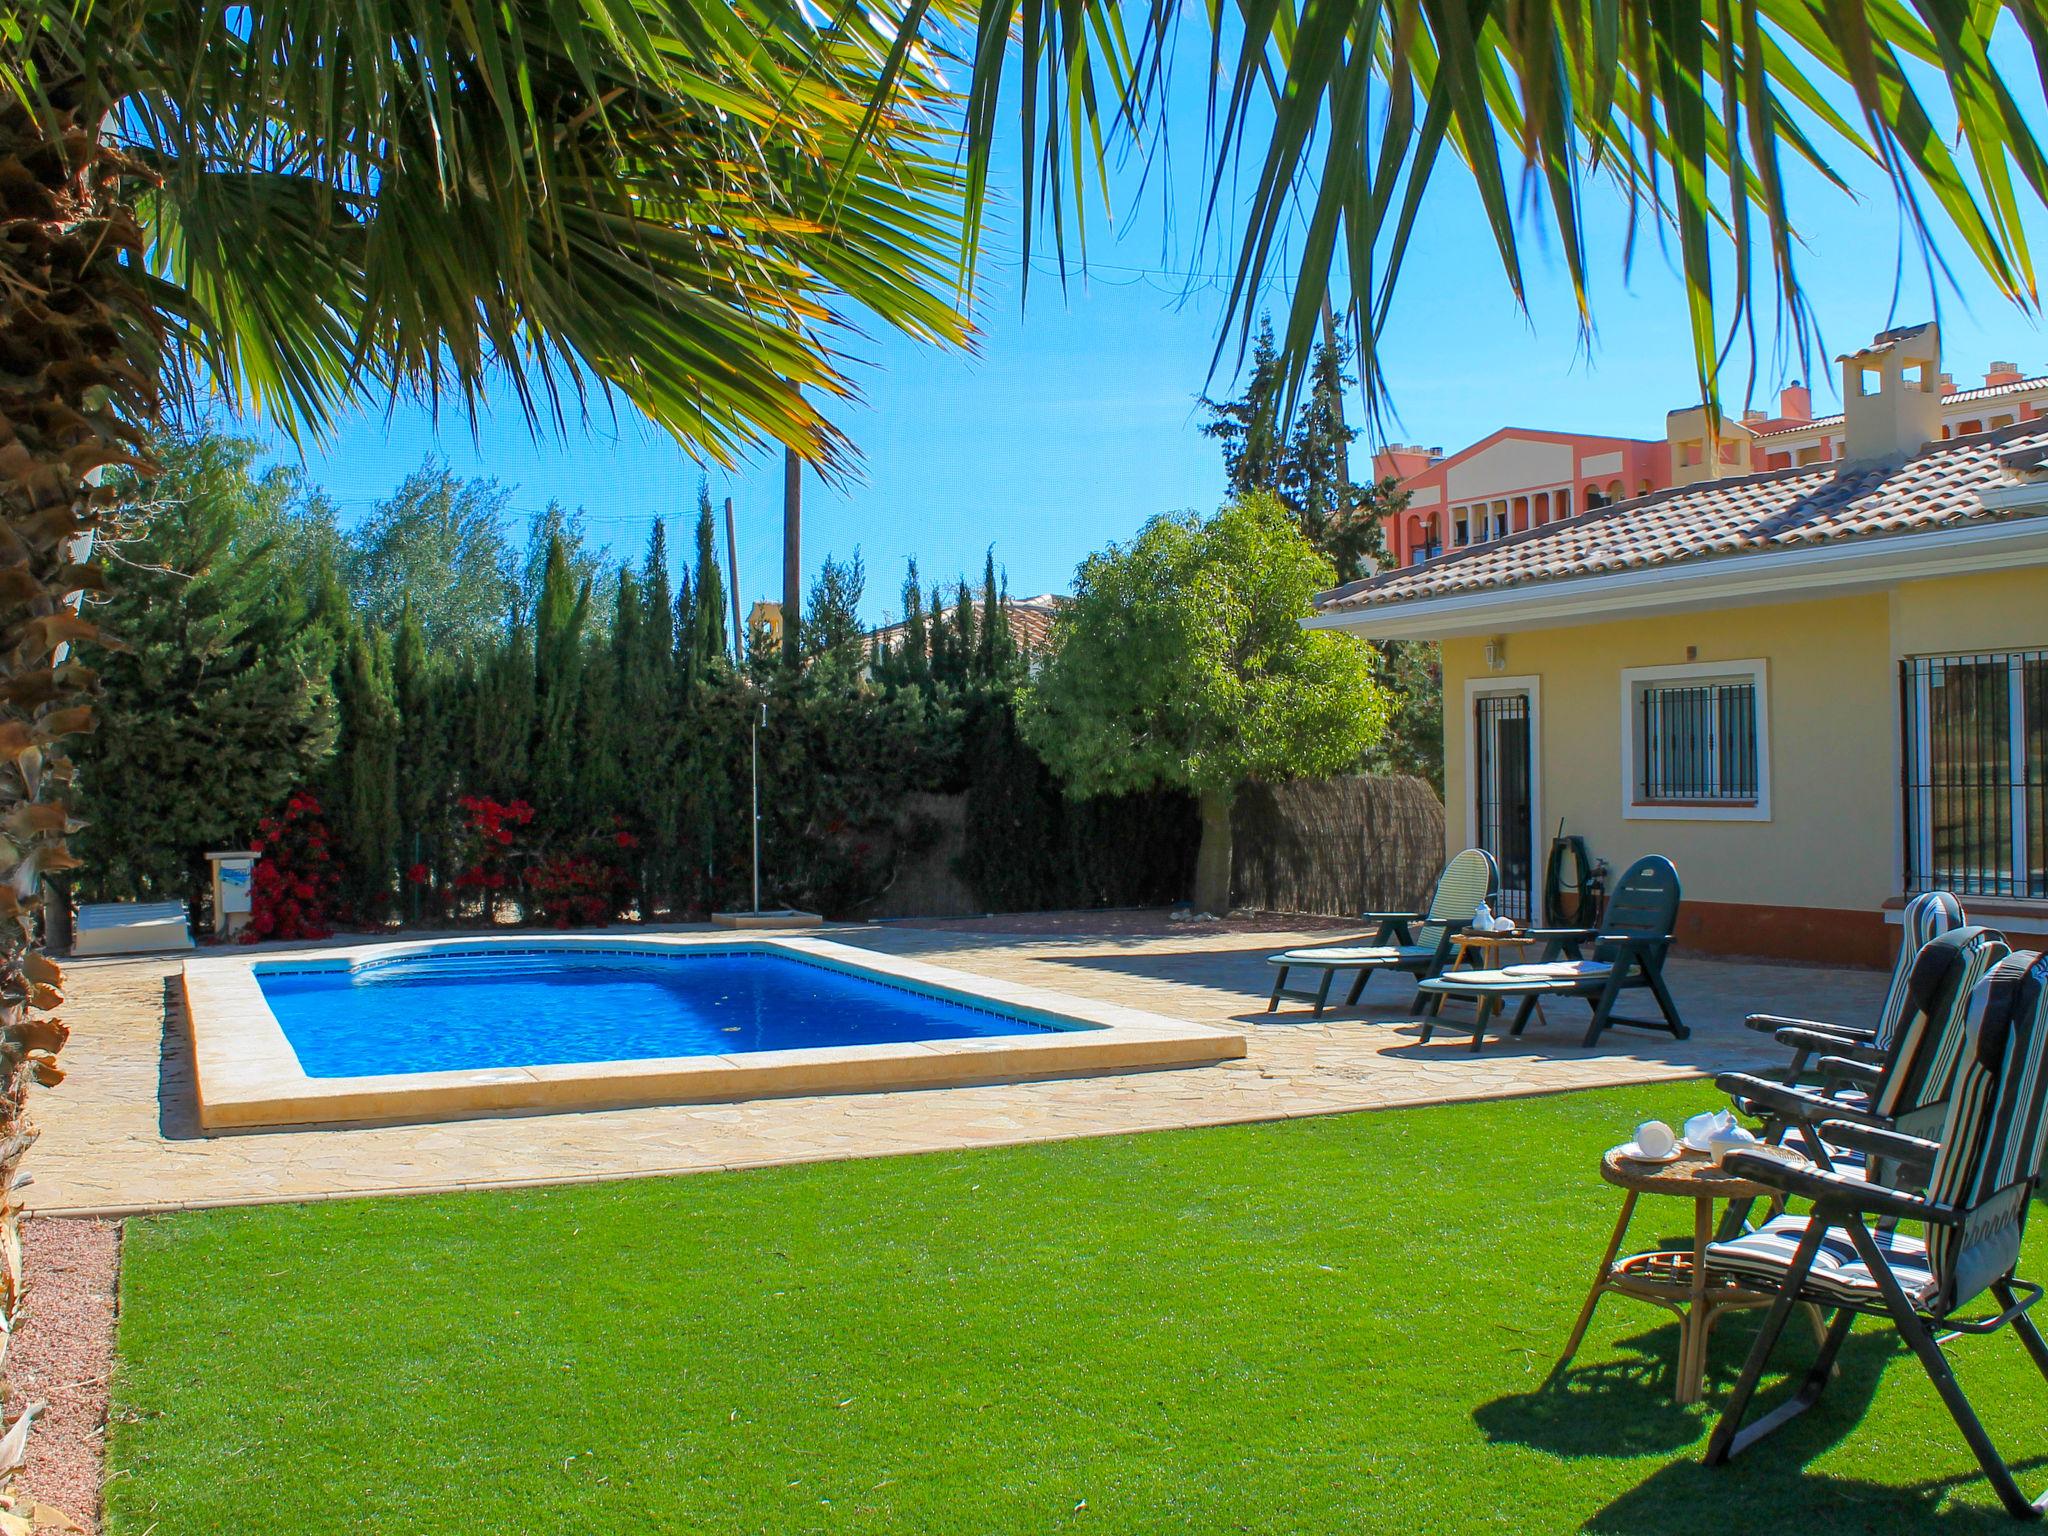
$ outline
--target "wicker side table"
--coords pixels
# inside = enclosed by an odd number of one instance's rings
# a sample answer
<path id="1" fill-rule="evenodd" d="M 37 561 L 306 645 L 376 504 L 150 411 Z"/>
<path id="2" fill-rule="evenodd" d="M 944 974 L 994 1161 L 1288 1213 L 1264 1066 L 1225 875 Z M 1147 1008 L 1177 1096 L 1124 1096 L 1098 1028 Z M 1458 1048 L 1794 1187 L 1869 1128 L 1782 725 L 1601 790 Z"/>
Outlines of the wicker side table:
<path id="1" fill-rule="evenodd" d="M 1619 1217 L 1557 1369 L 1561 1370 L 1577 1352 L 1601 1296 L 1611 1291 L 1645 1300 L 1673 1312 L 1680 1321 L 1680 1345 L 1673 1399 L 1683 1405 L 1701 1398 L 1708 1340 L 1716 1316 L 1726 1310 L 1770 1305 L 1776 1296 L 1725 1282 L 1711 1283 L 1703 1252 L 1714 1236 L 1716 1201 L 1773 1199 L 1776 1190 L 1723 1172 L 1703 1154 L 1686 1150 L 1677 1160 L 1661 1163 L 1625 1158 L 1618 1147 L 1604 1154 L 1600 1177 L 1625 1192 Z M 1618 1258 L 1639 1198 L 1643 1193 L 1691 1198 L 1695 1203 L 1694 1234 L 1691 1248 L 1652 1250 Z M 1817 1332 L 1823 1327 L 1817 1309 L 1808 1307 Z"/>

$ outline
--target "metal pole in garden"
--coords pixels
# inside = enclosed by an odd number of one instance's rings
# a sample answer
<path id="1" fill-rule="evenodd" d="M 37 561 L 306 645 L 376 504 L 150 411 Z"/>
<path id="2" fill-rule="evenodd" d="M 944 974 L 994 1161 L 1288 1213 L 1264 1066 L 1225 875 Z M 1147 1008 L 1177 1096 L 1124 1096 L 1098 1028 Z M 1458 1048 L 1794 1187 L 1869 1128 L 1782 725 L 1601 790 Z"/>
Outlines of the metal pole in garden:
<path id="1" fill-rule="evenodd" d="M 759 792 L 759 731 L 766 722 L 767 706 L 764 701 L 760 706 L 759 714 L 753 725 L 752 741 L 753 845 L 753 896 L 752 909 L 757 915 L 761 910 L 760 871 L 760 842 L 761 822 Z"/>

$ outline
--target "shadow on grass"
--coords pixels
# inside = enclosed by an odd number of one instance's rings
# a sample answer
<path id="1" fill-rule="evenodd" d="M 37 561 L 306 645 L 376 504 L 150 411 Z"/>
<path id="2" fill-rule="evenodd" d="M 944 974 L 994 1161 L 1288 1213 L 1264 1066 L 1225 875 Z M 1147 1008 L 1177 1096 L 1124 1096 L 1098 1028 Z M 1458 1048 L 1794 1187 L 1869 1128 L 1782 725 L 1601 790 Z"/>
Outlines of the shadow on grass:
<path id="1" fill-rule="evenodd" d="M 1862 1532 L 2010 1532 L 2027 1529 L 1994 1504 L 1958 1504 L 1950 1496 L 1961 1488 L 1985 1489 L 1982 1475 L 1968 1474 L 1910 1482 L 1886 1483 L 1807 1472 L 1797 1458 L 1768 1442 L 1722 1467 L 1707 1467 L 1696 1456 L 1673 1462 L 1590 1517 L 1581 1528 L 1605 1536 L 1667 1536 L 1674 1531 L 1714 1526 L 1732 1530 L 1778 1529 L 1803 1533 Z M 2022 1481 L 2048 1457 L 2013 1464 Z"/>
<path id="2" fill-rule="evenodd" d="M 1674 1322 L 1615 1342 L 1615 1357 L 1556 1370 L 1537 1390 L 1498 1398 L 1474 1410 L 1473 1420 L 1491 1442 L 1516 1444 L 1564 1458 L 1669 1456 L 1672 1460 L 1588 1519 L 1582 1529 L 1619 1536 L 1659 1536 L 1708 1524 L 1730 1529 L 1761 1529 L 1759 1517 L 1798 1531 L 2010 1531 L 2015 1524 L 2001 1509 L 1951 1503 L 1956 1489 L 1985 1487 L 1978 1473 L 1885 1484 L 1809 1471 L 1810 1464 L 1855 1435 L 1876 1394 L 1892 1372 L 1917 1369 L 1896 1339 L 1878 1331 L 1852 1334 L 1840 1357 L 1834 1379 L 1815 1407 L 1722 1468 L 1704 1465 L 1705 1444 L 1755 1338 L 1754 1318 L 1723 1320 L 1711 1346 L 1703 1404 L 1688 1408 L 1671 1401 L 1679 1329 Z M 1752 1421 L 1788 1396 L 1813 1360 L 1813 1336 L 1796 1327 L 1788 1329 L 1773 1371 L 1751 1408 Z M 2048 1456 L 2012 1463 L 2017 1476 L 2048 1463 Z"/>

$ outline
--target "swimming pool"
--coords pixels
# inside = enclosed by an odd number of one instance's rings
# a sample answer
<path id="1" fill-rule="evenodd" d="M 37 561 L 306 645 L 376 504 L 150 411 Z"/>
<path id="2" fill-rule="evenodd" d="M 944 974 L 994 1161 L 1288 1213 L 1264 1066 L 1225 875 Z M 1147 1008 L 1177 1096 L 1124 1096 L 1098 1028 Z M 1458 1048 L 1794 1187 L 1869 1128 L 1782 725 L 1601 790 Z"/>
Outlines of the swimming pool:
<path id="1" fill-rule="evenodd" d="M 261 1127 L 737 1100 L 790 1095 L 901 1090 L 1211 1064 L 1246 1054 L 1243 1034 L 809 936 L 691 932 L 626 937 L 498 935 L 281 952 L 204 954 L 183 963 L 182 988 L 200 1125 L 205 1132 Z"/>
<path id="2" fill-rule="evenodd" d="M 256 973 L 265 999 L 309 1077 L 323 1077 L 730 1054 L 1040 1033 L 1047 1026 L 769 951 L 717 949 L 655 953 L 544 948 L 527 949 L 451 948 L 348 967 Z"/>

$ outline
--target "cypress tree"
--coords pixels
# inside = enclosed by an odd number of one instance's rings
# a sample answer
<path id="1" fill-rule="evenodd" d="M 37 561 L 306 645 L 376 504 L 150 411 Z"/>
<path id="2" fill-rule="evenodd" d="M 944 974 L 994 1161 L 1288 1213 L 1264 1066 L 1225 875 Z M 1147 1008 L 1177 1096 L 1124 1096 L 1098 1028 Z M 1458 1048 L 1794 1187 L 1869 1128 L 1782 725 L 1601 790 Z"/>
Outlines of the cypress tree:
<path id="1" fill-rule="evenodd" d="M 551 536 L 535 608 L 533 685 L 534 711 L 531 757 L 532 799 L 545 827 L 561 829 L 577 810 L 578 729 L 583 663 L 583 641 L 591 590 L 590 579 L 577 580 L 559 534 Z"/>
<path id="2" fill-rule="evenodd" d="M 930 681 L 931 650 L 922 591 L 916 559 L 908 560 L 902 598 L 904 610 L 903 639 L 900 651 L 900 681 L 909 686 L 924 688 Z"/>
<path id="3" fill-rule="evenodd" d="M 479 668 L 468 714 L 470 779 L 465 789 L 498 800 L 531 799 L 531 756 L 535 709 L 534 644 L 530 629 L 515 622 Z"/>
<path id="4" fill-rule="evenodd" d="M 630 729 L 619 705 L 623 676 L 617 627 L 622 619 L 632 628 L 637 628 L 638 598 L 630 571 L 621 569 L 612 617 L 613 633 L 608 637 L 588 639 L 581 647 L 573 767 L 575 788 L 572 801 L 573 831 L 580 835 L 608 835 L 615 830 L 611 822 L 628 802 L 625 752 Z"/>
<path id="5" fill-rule="evenodd" d="M 986 555 L 980 602 L 981 612 L 980 629 L 975 671 L 978 680 L 985 684 L 993 683 L 1001 673 L 1007 660 L 1011 643 L 1006 602 L 999 591 L 992 547 Z"/>
<path id="6" fill-rule="evenodd" d="M 1279 490 L 1284 476 L 1287 445 L 1286 423 L 1281 418 L 1281 395 L 1284 378 L 1269 316 L 1262 316 L 1254 345 L 1246 393 L 1237 400 L 1218 402 L 1204 397 L 1203 403 L 1211 415 L 1201 432 L 1221 442 L 1229 491 L 1234 500 L 1258 490 Z"/>
<path id="7" fill-rule="evenodd" d="M 402 606 L 393 662 L 393 680 L 398 718 L 398 743 L 396 757 L 398 831 L 397 858 L 404 869 L 419 863 L 435 869 L 441 860 L 443 823 L 454 793 L 441 701 L 450 690 L 444 674 L 434 666 L 428 654 L 424 627 L 409 601 Z M 418 917 L 416 894 L 405 902 L 407 916 Z M 401 890 L 410 892 L 414 883 L 406 881 Z"/>
<path id="8" fill-rule="evenodd" d="M 681 787 L 677 779 L 682 697 L 676 687 L 676 600 L 671 593 L 665 525 L 656 521 L 636 589 L 639 606 L 630 652 L 622 659 L 621 712 L 627 734 L 629 817 L 642 841 L 640 864 L 644 917 L 674 896 Z"/>
<path id="9" fill-rule="evenodd" d="M 731 658 L 727 645 L 725 607 L 727 601 L 716 553 L 714 517 L 707 484 L 700 482 L 697 526 L 695 583 L 689 652 L 690 676 L 695 683 L 706 679 L 719 663 Z"/>
<path id="10" fill-rule="evenodd" d="M 344 896 L 361 919 L 380 920 L 390 907 L 399 824 L 396 760 L 399 720 L 392 682 L 391 647 L 386 635 L 349 622 L 335 683 L 341 721 L 341 743 L 332 771 L 327 810 L 341 857 Z"/>
<path id="11" fill-rule="evenodd" d="M 975 660 L 979 653 L 976 631 L 977 617 L 968 586 L 964 578 L 957 583 L 954 615 L 955 631 L 953 662 L 955 684 L 964 685 L 974 669 Z"/>

